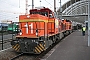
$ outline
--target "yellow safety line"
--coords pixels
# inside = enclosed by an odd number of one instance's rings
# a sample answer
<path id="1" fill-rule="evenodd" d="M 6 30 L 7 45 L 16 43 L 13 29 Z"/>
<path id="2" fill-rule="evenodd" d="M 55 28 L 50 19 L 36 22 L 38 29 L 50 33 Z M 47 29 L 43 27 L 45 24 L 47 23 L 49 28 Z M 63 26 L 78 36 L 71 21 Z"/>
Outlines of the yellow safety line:
<path id="1" fill-rule="evenodd" d="M 29 19 L 27 20 L 19 20 L 19 22 L 54 22 L 54 20 L 48 20 L 50 21 L 46 20 L 38 19 L 31 20 L 33 19 Z"/>

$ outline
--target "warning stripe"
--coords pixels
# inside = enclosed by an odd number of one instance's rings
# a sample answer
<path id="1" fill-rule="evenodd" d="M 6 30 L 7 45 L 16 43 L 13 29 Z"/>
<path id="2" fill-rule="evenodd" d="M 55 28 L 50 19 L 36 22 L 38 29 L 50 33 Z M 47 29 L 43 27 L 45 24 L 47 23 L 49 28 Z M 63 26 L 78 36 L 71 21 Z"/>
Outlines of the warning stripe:
<path id="1" fill-rule="evenodd" d="M 41 53 L 41 51 L 36 47 L 35 47 L 38 52 Z"/>
<path id="2" fill-rule="evenodd" d="M 44 50 L 45 49 L 43 45 L 41 44 L 38 45 Z"/>
<path id="3" fill-rule="evenodd" d="M 20 49 L 20 45 L 16 44 L 17 45 L 13 45 L 12 47 L 15 51 L 19 51 Z"/>
<path id="4" fill-rule="evenodd" d="M 45 50 L 45 48 L 41 43 L 39 44 L 35 47 L 35 51 L 36 53 L 40 53 Z"/>
<path id="5" fill-rule="evenodd" d="M 20 47 L 19 44 L 15 50 L 17 51 Z"/>
<path id="6" fill-rule="evenodd" d="M 44 51 L 43 50 L 38 44 L 37 48 L 38 47 L 40 51 Z"/>
<path id="7" fill-rule="evenodd" d="M 42 44 L 39 44 L 44 50 L 45 48 Z"/>
<path id="8" fill-rule="evenodd" d="M 19 45 L 17 44 L 12 48 L 14 49 Z"/>
<path id="9" fill-rule="evenodd" d="M 38 53 L 38 52 L 35 48 L 35 52 Z"/>
<path id="10" fill-rule="evenodd" d="M 34 52 L 38 54 L 39 52 L 40 54 L 40 51 L 36 46 Z"/>
<path id="11" fill-rule="evenodd" d="M 18 53 L 20 49 L 20 46 L 17 51 Z"/>

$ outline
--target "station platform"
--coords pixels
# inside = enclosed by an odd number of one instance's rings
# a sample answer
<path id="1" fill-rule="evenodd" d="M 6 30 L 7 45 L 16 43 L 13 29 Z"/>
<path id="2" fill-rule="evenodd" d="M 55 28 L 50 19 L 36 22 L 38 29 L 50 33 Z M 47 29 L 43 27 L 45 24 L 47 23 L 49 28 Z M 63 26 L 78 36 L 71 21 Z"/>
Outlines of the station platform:
<path id="1" fill-rule="evenodd" d="M 72 33 L 68 36 L 65 38 L 52 49 L 51 50 L 51 51 L 46 54 L 41 60 L 90 60 L 90 47 L 88 45 L 88 35 L 86 30 L 86 35 L 84 36 L 82 36 L 82 32 L 79 30 L 78 30 Z"/>

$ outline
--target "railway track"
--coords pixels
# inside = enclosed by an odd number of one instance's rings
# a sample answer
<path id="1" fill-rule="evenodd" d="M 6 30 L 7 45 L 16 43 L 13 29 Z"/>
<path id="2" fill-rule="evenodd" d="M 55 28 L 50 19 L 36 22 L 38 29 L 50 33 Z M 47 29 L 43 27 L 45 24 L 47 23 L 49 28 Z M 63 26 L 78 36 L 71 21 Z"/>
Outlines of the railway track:
<path id="1" fill-rule="evenodd" d="M 38 55 L 34 55 L 30 54 L 32 55 L 27 55 L 22 53 L 16 56 L 15 56 L 9 60 L 26 60 L 25 58 L 27 58 L 27 60 L 36 60 L 41 60 L 43 56 L 44 56 L 54 47 L 63 39 L 66 37 L 62 38 L 62 39 L 58 41 L 47 49 L 47 50 Z"/>
<path id="2" fill-rule="evenodd" d="M 4 39 L 3 42 L 3 44 L 9 42 L 13 41 L 11 40 L 13 39 Z M 2 40 L 0 40 L 0 44 L 2 44 Z"/>
<path id="3" fill-rule="evenodd" d="M 12 49 L 8 49 L 8 50 L 1 52 L 0 53 L 0 58 L 1 56 L 0 60 L 34 60 L 34 56 L 36 55 L 31 56 L 33 55 L 27 54 L 23 54 L 22 52 L 22 54 L 14 52 Z"/>
<path id="4" fill-rule="evenodd" d="M 14 52 L 12 48 L 8 50 L 1 52 L 0 53 L 0 58 L 1 56 L 0 60 L 41 60 L 43 56 L 44 56 L 54 47 L 60 42 L 63 38 L 57 42 L 51 46 L 49 46 L 51 47 L 42 53 L 38 55 L 30 54 L 26 54 L 20 53 L 22 54 Z M 64 36 L 64 38 L 65 38 L 65 37 Z M 6 39 L 6 41 L 7 41 L 7 40 Z"/>
<path id="5" fill-rule="evenodd" d="M 19 54 L 15 56 L 8 60 L 40 60 L 35 58 L 39 55 L 35 55 L 22 53 L 20 54 Z"/>
<path id="6" fill-rule="evenodd" d="M 18 58 L 24 54 L 25 53 L 22 53 L 12 58 L 10 59 L 12 60 L 16 60 L 14 59 Z"/>

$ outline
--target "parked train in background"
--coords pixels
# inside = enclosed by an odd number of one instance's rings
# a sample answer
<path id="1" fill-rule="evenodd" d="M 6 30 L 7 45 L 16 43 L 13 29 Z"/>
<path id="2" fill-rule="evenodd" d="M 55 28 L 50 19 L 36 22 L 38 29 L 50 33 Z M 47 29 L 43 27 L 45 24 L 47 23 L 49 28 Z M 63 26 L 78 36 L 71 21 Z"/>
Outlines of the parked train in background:
<path id="1" fill-rule="evenodd" d="M 72 33 L 72 22 L 69 20 L 65 20 L 67 19 L 61 20 L 57 19 L 52 11 L 48 8 L 43 7 L 41 8 L 31 9 L 30 12 L 30 14 L 26 15 L 20 15 L 19 17 L 19 21 L 20 33 L 18 33 L 18 36 L 17 34 L 16 39 L 11 41 L 11 44 L 14 51 L 19 52 L 28 53 L 39 54 L 46 50 L 47 49 L 54 43 L 55 43 L 62 38 L 67 35 L 71 33 Z"/>
<path id="2" fill-rule="evenodd" d="M 9 24 L 8 23 L 8 28 L 7 29 L 8 33 L 18 33 L 19 29 L 19 27 L 18 23 L 14 22 Z"/>
<path id="3" fill-rule="evenodd" d="M 0 23 L 0 32 L 2 31 L 6 32 L 4 31 L 7 31 L 8 25 L 7 23 Z"/>

